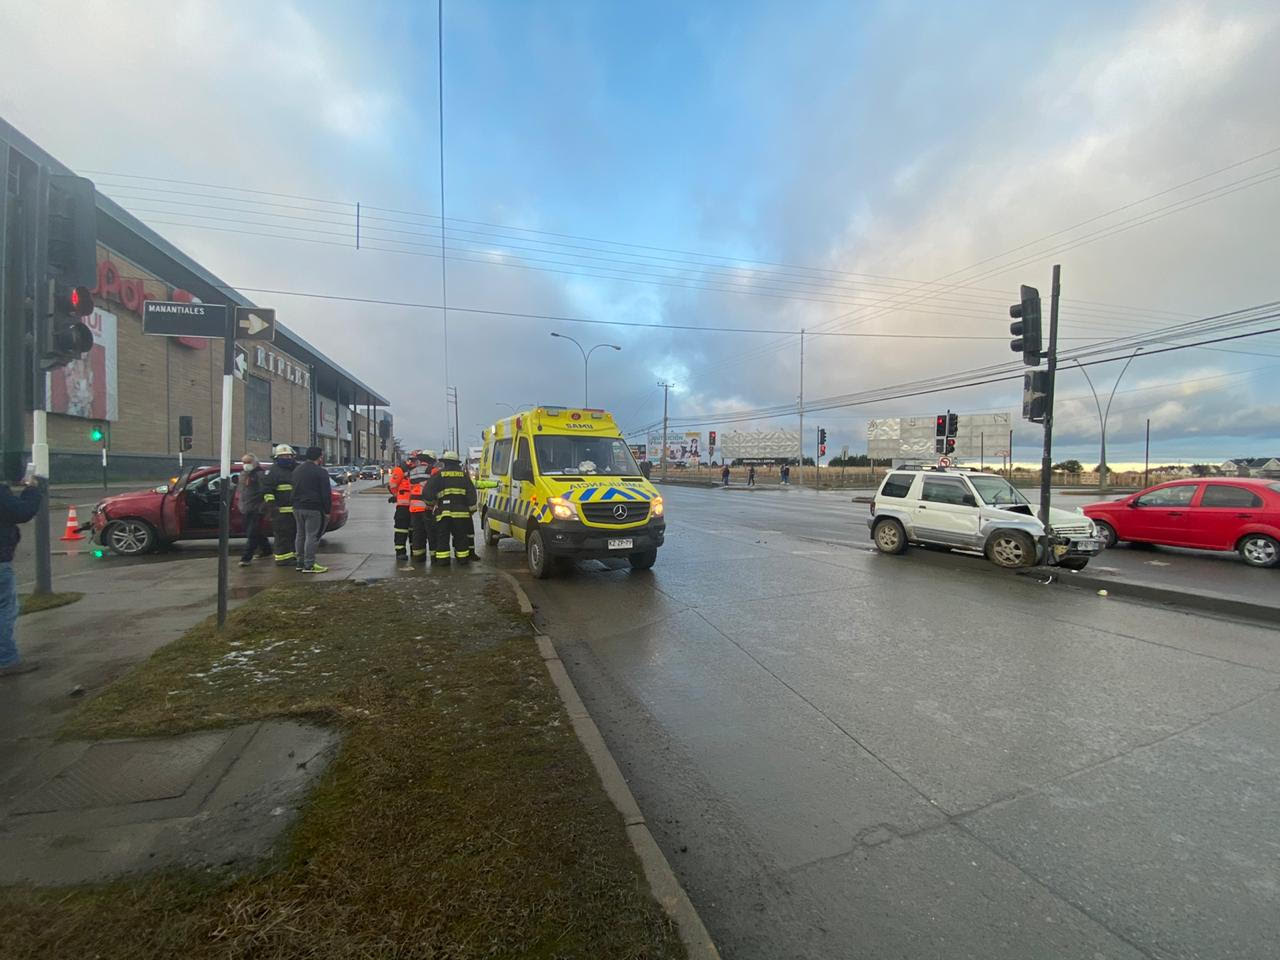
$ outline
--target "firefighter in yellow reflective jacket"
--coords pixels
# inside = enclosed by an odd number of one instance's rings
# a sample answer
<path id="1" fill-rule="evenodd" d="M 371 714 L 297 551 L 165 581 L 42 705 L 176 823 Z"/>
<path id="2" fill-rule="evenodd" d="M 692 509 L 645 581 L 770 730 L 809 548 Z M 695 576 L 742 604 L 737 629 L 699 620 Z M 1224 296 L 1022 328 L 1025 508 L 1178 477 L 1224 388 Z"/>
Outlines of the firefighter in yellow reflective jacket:
<path id="1" fill-rule="evenodd" d="M 450 544 L 452 540 L 452 554 L 461 563 L 469 563 L 473 558 L 473 516 L 477 508 L 477 494 L 473 482 L 461 465 L 457 452 L 445 451 L 441 458 L 438 471 L 433 472 L 426 486 L 423 499 L 434 511 L 436 522 L 436 542 L 433 546 L 433 560 L 437 563 L 447 563 L 450 558 Z"/>
<path id="2" fill-rule="evenodd" d="M 407 478 L 409 486 L 409 512 L 411 535 L 411 553 L 406 559 L 406 569 L 417 563 L 428 564 L 428 547 L 433 551 L 436 540 L 435 520 L 425 499 L 426 489 L 437 462 L 433 450 L 424 450 L 418 456 L 416 464 L 410 471 Z"/>
<path id="3" fill-rule="evenodd" d="M 264 502 L 271 515 L 275 549 L 274 560 L 278 566 L 296 565 L 294 547 L 296 529 L 293 511 L 293 494 L 292 479 L 296 461 L 295 450 L 289 444 L 278 444 L 272 449 L 273 463 L 263 480 Z"/>

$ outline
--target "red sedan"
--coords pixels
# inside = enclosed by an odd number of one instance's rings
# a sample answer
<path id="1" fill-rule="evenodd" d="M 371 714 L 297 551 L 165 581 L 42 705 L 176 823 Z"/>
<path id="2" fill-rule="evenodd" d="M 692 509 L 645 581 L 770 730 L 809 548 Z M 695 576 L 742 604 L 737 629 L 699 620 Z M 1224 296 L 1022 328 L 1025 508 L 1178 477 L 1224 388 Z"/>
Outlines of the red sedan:
<path id="1" fill-rule="evenodd" d="M 1235 551 L 1250 565 L 1269 568 L 1280 562 L 1280 482 L 1253 478 L 1207 478 L 1163 483 L 1121 499 L 1090 504 L 1082 509 L 1095 523 L 1108 546 L 1125 541 L 1212 550 Z"/>
<path id="2" fill-rule="evenodd" d="M 220 491 L 221 478 L 217 467 L 194 467 L 165 485 L 146 490 L 119 494 L 105 498 L 94 508 L 91 524 L 96 539 L 117 554 L 136 555 L 149 552 L 162 545 L 181 540 L 217 539 L 219 532 Z M 345 495 L 335 487 L 326 533 L 342 527 L 347 521 L 347 505 Z M 233 501 L 230 518 L 231 537 L 245 536 L 243 518 Z M 242 468 L 240 463 L 232 463 L 234 485 Z M 264 526 L 269 534 L 269 520 L 264 520 Z"/>

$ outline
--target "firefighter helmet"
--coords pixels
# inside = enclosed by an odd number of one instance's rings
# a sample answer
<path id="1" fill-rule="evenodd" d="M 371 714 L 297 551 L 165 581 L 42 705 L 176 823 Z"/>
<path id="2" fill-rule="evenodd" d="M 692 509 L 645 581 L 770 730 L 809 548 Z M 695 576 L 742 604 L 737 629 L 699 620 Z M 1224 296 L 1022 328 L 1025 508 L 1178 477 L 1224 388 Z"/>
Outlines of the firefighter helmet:
<path id="1" fill-rule="evenodd" d="M 440 459 L 447 460 L 458 461 L 459 457 L 456 451 L 449 450 L 445 450 Z"/>
<path id="2" fill-rule="evenodd" d="M 428 449 L 421 452 L 422 456 L 428 459 L 433 460 L 437 459 L 436 453 L 433 449 Z"/>
<path id="3" fill-rule="evenodd" d="M 273 458 L 278 457 L 288 457 L 297 456 L 294 448 L 288 444 L 282 443 L 276 445 L 273 449 L 272 454 Z"/>

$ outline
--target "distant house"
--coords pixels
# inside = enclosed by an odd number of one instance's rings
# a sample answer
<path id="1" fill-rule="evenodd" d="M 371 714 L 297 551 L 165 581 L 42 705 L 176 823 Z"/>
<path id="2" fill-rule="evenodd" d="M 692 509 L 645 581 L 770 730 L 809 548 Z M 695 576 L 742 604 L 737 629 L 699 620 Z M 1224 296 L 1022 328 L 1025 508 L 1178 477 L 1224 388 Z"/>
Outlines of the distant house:
<path id="1" fill-rule="evenodd" d="M 1223 474 L 1229 476 L 1254 477 L 1280 477 L 1280 458 L 1274 457 L 1263 457 L 1259 458 L 1234 458 L 1223 463 L 1220 468 Z"/>

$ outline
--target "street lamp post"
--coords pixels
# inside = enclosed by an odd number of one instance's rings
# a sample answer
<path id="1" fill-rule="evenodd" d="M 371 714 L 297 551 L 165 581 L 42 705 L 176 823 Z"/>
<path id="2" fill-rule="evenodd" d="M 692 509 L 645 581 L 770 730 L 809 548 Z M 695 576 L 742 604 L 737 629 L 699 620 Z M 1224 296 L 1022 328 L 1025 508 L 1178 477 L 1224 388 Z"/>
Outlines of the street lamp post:
<path id="1" fill-rule="evenodd" d="M 1106 430 L 1111 404 L 1120 381 L 1135 357 L 1142 348 L 1138 347 L 1131 355 L 1117 377 L 1110 392 L 1105 410 L 1102 406 L 1087 370 L 1078 359 L 1074 361 L 1085 376 L 1095 400 L 1099 417 L 1101 440 L 1101 445 L 1099 469 L 1099 489 L 1101 493 L 1107 489 L 1109 469 L 1106 457 Z"/>
<path id="2" fill-rule="evenodd" d="M 589 406 L 589 357 L 597 348 L 606 347 L 619 351 L 623 350 L 621 346 L 605 343 L 596 344 L 589 349 L 584 349 L 582 345 L 573 337 L 555 332 L 551 332 L 552 337 L 568 340 L 576 345 L 582 354 L 584 362 L 584 407 Z"/>

